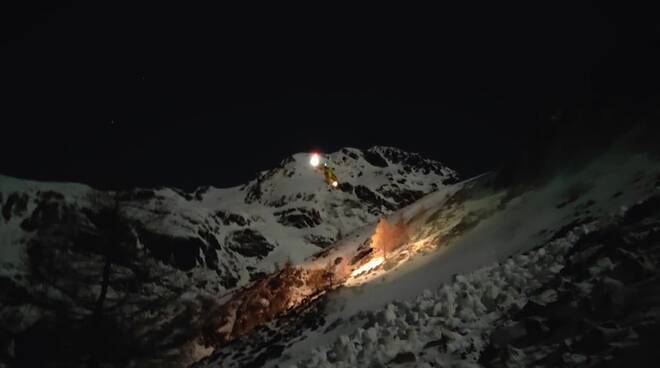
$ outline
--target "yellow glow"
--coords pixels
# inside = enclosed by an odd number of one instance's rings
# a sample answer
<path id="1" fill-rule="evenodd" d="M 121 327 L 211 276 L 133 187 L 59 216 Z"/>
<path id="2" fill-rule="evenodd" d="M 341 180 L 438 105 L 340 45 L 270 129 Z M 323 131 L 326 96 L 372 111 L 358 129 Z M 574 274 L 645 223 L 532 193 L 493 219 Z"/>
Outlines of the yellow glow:
<path id="1" fill-rule="evenodd" d="M 338 186 L 338 182 L 337 181 L 333 181 L 332 184 L 333 187 L 337 187 Z"/>
<path id="2" fill-rule="evenodd" d="M 384 258 L 382 257 L 377 257 L 372 259 L 352 272 L 350 277 L 355 277 L 360 274 L 363 273 L 367 272 L 379 266 L 384 262 Z"/>

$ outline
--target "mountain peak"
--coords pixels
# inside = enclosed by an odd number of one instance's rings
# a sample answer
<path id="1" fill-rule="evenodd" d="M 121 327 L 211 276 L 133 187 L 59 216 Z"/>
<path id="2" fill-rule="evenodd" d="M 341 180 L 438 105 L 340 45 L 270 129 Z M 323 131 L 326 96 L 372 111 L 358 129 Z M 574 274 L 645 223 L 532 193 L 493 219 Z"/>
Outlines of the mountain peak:
<path id="1" fill-rule="evenodd" d="M 89 302 L 95 295 L 79 295 L 80 286 L 98 279 L 106 261 L 112 259 L 112 268 L 107 303 L 119 305 L 118 313 L 135 318 L 139 324 L 145 316 L 135 314 L 132 305 L 122 305 L 121 295 L 128 295 L 139 305 L 185 290 L 190 294 L 221 298 L 274 272 L 290 262 L 298 264 L 323 251 L 355 230 L 367 226 L 455 180 L 458 174 L 440 163 L 391 147 L 375 147 L 365 150 L 347 147 L 323 156 L 337 175 L 339 184 L 336 189 L 325 183 L 323 171 L 310 166 L 310 153 L 298 153 L 283 159 L 277 167 L 261 172 L 246 185 L 229 188 L 201 187 L 192 192 L 171 188 L 137 189 L 119 192 L 97 191 L 85 185 L 37 182 L 0 176 L 0 237 L 4 242 L 0 248 L 0 273 L 15 290 L 26 290 L 34 301 L 48 294 L 47 303 L 71 306 L 72 310 L 89 313 Z M 161 329 L 177 330 L 166 324 L 148 326 L 150 333 L 165 333 Z M 128 291 L 118 280 L 129 279 L 137 285 Z M 167 307 L 156 311 L 164 321 L 169 317 Z M 35 306 L 39 318 L 48 318 L 48 311 Z M 43 285 L 46 290 L 32 289 L 33 284 Z M 50 280 L 67 278 L 55 286 Z M 138 274 L 151 276 L 146 279 L 136 278 Z"/>

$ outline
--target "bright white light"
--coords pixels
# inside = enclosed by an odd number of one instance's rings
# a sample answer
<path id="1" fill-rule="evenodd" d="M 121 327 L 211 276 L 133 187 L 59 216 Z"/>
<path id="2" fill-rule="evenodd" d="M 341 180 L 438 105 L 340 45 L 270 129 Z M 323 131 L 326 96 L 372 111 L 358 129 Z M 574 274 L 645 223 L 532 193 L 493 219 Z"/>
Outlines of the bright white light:
<path id="1" fill-rule="evenodd" d="M 338 182 L 337 181 L 333 181 L 332 184 L 333 187 L 337 187 L 338 186 Z"/>
<path id="2" fill-rule="evenodd" d="M 316 167 L 320 164 L 320 155 L 316 153 L 315 153 L 311 155 L 310 162 L 311 166 Z"/>
<path id="3" fill-rule="evenodd" d="M 365 273 L 379 266 L 384 262 L 384 258 L 382 257 L 378 257 L 372 259 L 352 272 L 350 277 L 355 277 L 363 273 Z"/>

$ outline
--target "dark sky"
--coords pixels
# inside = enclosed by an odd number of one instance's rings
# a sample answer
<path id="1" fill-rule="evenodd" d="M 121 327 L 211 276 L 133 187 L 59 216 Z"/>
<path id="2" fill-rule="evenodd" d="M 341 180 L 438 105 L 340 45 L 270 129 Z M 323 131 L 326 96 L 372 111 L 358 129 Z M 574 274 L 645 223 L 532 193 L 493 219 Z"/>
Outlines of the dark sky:
<path id="1" fill-rule="evenodd" d="M 0 173 L 38 179 L 80 181 L 100 187 L 154 186 L 169 185 L 190 188 L 206 184 L 225 186 L 240 184 L 292 153 L 318 148 L 329 151 L 345 146 L 394 145 L 443 161 L 468 175 L 495 167 L 508 155 L 522 148 L 521 142 L 558 107 L 588 104 L 610 97 L 641 97 L 657 93 L 660 28 L 651 10 L 592 5 L 485 7 L 473 3 L 467 8 L 358 9 L 354 7 L 336 8 L 328 3 L 324 8 L 162 8 L 158 5 L 115 7 L 73 2 L 54 5 L 16 5 L 1 10 L 0 81 Z"/>

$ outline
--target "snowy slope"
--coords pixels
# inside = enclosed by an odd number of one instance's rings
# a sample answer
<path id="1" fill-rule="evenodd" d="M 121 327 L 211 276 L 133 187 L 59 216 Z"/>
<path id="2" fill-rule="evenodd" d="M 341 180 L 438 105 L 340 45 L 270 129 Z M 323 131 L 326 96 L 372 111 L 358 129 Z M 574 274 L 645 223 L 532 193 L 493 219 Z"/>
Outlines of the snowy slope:
<path id="1" fill-rule="evenodd" d="M 272 272 L 275 267 L 290 260 L 296 263 L 335 241 L 356 228 L 376 221 L 379 217 L 413 201 L 428 193 L 456 180 L 456 173 L 436 162 L 392 148 L 376 147 L 364 152 L 349 148 L 329 155 L 328 160 L 341 181 L 340 190 L 332 190 L 322 181 L 319 173 L 309 167 L 309 154 L 297 154 L 283 161 L 280 167 L 260 174 L 256 179 L 244 186 L 226 189 L 203 188 L 196 191 L 194 200 L 182 201 L 168 189 L 157 191 L 155 195 L 169 201 L 166 206 L 178 215 L 152 228 L 153 231 L 169 234 L 175 229 L 180 232 L 172 235 L 195 237 L 199 232 L 210 232 L 220 245 L 230 243 L 236 233 L 248 229 L 257 237 L 263 236 L 263 244 L 271 251 L 265 251 L 262 245 L 256 253 L 240 250 L 245 244 L 230 250 L 221 246 L 216 255 L 209 251 L 203 256 L 217 258 L 218 267 L 224 275 L 237 275 L 236 286 L 242 286 L 263 272 Z M 151 214 L 137 210 L 131 216 L 145 223 L 144 218 Z M 205 259 L 200 259 L 199 263 L 210 263 Z M 180 226 L 184 222 L 193 223 Z"/>
<path id="2" fill-rule="evenodd" d="M 353 267 L 376 266 L 361 274 L 353 274 L 339 287 L 255 330 L 247 336 L 219 346 L 211 357 L 201 362 L 199 366 L 322 366 L 417 365 L 475 364 L 489 340 L 495 321 L 524 306 L 538 287 L 561 271 L 566 254 L 582 235 L 609 224 L 626 209 L 656 194 L 659 187 L 660 167 L 657 161 L 644 155 L 628 156 L 612 155 L 600 158 L 581 170 L 564 173 L 547 182 L 523 189 L 494 189 L 491 174 L 442 189 L 391 215 L 392 221 L 402 216 L 407 222 L 411 236 L 407 242 L 389 254 L 384 262 L 374 251 Z M 359 254 L 361 247 L 373 233 L 373 225 L 348 236 L 322 256 L 330 259 Z M 427 352 L 425 348 L 441 345 L 443 352 Z M 550 292 L 540 298 L 552 298 Z M 310 262 L 324 263 L 312 258 Z"/>
<path id="3" fill-rule="evenodd" d="M 342 235 L 360 226 L 373 222 L 380 216 L 411 202 L 425 194 L 456 180 L 456 173 L 439 163 L 389 147 L 375 147 L 367 151 L 348 148 L 327 156 L 342 183 L 341 190 L 330 190 L 323 182 L 320 175 L 309 167 L 307 154 L 297 154 L 283 161 L 280 167 L 260 174 L 257 179 L 243 186 L 225 189 L 208 187 L 189 193 L 167 188 L 157 190 L 141 189 L 121 194 L 123 211 L 128 220 L 137 223 L 138 239 L 141 231 L 156 233 L 177 238 L 199 239 L 200 249 L 189 249 L 173 255 L 173 265 L 184 270 L 205 266 L 212 269 L 225 278 L 226 289 L 244 285 L 253 277 L 289 260 L 299 261 L 338 239 Z M 86 198 L 91 189 L 83 185 L 33 182 L 4 177 L 0 181 L 0 194 L 5 197 L 3 210 L 6 214 L 1 233 L 5 237 L 19 237 L 25 233 L 18 225 L 34 212 L 44 193 L 62 194 L 64 201 L 82 208 L 91 206 Z M 2 244 L 9 257 L 3 257 L 4 268 L 17 268 L 21 246 L 9 239 Z"/>
<path id="4" fill-rule="evenodd" d="M 0 221 L 0 275 L 16 275 L 24 270 L 23 258 L 25 257 L 25 245 L 31 235 L 23 230 L 20 225 L 30 213 L 34 212 L 41 199 L 48 201 L 55 197 L 66 204 L 85 203 L 89 192 L 94 191 L 89 187 L 81 184 L 67 183 L 45 183 L 23 180 L 0 175 L 0 205 L 2 209 L 2 217 Z"/>
<path id="5" fill-rule="evenodd" d="M 72 366 L 87 366 L 98 344 L 86 340 L 88 323 L 100 287 L 98 277 L 106 259 L 108 224 L 97 207 L 112 208 L 113 198 L 120 198 L 121 238 L 116 240 L 106 316 L 123 335 L 121 339 L 95 355 L 113 354 L 105 359 L 116 365 L 201 366 L 219 367 L 266 366 L 419 366 L 528 365 L 537 358 L 553 358 L 558 354 L 566 365 L 580 365 L 590 353 L 579 346 L 569 354 L 544 334 L 538 345 L 521 344 L 518 339 L 531 340 L 536 325 L 528 320 L 553 321 L 553 308 L 538 308 L 519 316 L 531 302 L 549 306 L 577 290 L 590 302 L 592 285 L 603 283 L 624 291 L 618 283 L 596 278 L 630 264 L 652 264 L 658 257 L 635 249 L 612 250 L 603 257 L 593 243 L 584 255 L 575 249 L 588 236 L 628 222 L 629 213 L 644 213 L 638 229 L 620 235 L 635 240 L 652 224 L 638 203 L 654 203 L 660 183 L 658 160 L 645 155 L 606 155 L 583 167 L 554 176 L 551 180 L 508 189 L 498 186 L 493 172 L 457 184 L 455 173 L 438 163 L 391 148 L 377 147 L 365 152 L 347 148 L 331 155 L 330 161 L 343 185 L 337 190 L 329 190 L 318 173 L 309 168 L 307 155 L 295 155 L 243 186 L 225 189 L 208 187 L 188 194 L 174 189 L 138 190 L 111 195 L 79 185 L 28 182 L 4 177 L 0 181 L 2 259 L 0 319 L 7 328 L 0 336 L 1 360 L 42 366 L 54 360 Z M 390 224 L 400 224 L 405 230 L 400 242 L 384 252 L 374 240 L 378 219 L 384 216 Z M 584 331 L 615 330 L 611 338 L 621 346 L 640 340 L 622 330 L 639 327 L 637 320 L 605 324 Z M 589 277 L 563 269 L 575 252 L 588 263 L 578 267 L 594 271 Z M 29 354 L 31 344 L 41 344 L 43 335 L 61 342 L 39 356 Z M 553 325 L 540 324 L 543 331 L 554 333 Z M 632 284 L 629 295 L 635 295 L 642 286 Z M 652 299 L 638 308 L 655 307 Z M 566 278 L 574 284 L 557 287 Z M 570 336 L 571 342 L 581 340 L 580 334 Z M 63 323 L 74 328 L 56 328 Z"/>
<path id="6" fill-rule="evenodd" d="M 0 255 L 0 279 L 2 283 L 0 320 L 10 328 L 0 343 L 15 346 L 13 355 L 21 356 L 29 344 L 45 334 L 62 341 L 85 340 L 85 321 L 91 317 L 101 288 L 100 275 L 109 259 L 112 265 L 107 298 L 108 318 L 114 320 L 119 329 L 129 331 L 131 338 L 121 343 L 158 354 L 173 365 L 180 365 L 198 356 L 194 350 L 185 358 L 171 347 L 185 345 L 207 322 L 201 311 L 214 305 L 228 293 L 261 278 L 290 261 L 296 263 L 328 246 L 352 231 L 457 180 L 455 172 L 437 162 L 390 147 L 375 147 L 368 150 L 345 148 L 326 157 L 342 183 L 337 190 L 329 189 L 319 173 L 310 168 L 308 154 L 297 154 L 284 160 L 279 167 L 259 174 L 256 179 L 242 186 L 231 188 L 203 187 L 189 194 L 173 188 L 139 189 L 122 192 L 101 192 L 80 184 L 43 183 L 0 176 Z M 54 322 L 62 319 L 83 327 L 53 334 Z M 67 362 L 67 348 L 54 349 L 51 354 Z M 132 352 L 112 359 L 130 361 Z M 180 323 L 187 318 L 190 330 L 181 329 Z M 75 357 L 83 362 L 90 357 Z"/>

